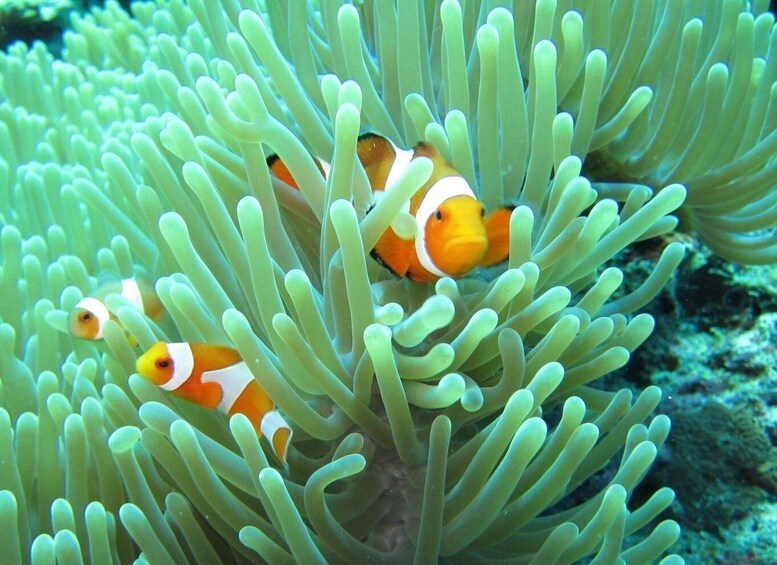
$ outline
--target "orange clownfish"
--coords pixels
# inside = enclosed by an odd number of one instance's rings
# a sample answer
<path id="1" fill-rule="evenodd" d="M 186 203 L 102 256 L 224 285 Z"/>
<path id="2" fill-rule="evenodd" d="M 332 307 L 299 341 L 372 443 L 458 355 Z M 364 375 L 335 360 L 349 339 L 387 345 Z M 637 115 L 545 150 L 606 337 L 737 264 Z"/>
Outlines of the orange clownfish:
<path id="1" fill-rule="evenodd" d="M 275 454 L 285 465 L 288 446 L 292 435 L 291 428 L 274 406 L 273 402 L 261 387 L 236 350 L 225 346 L 202 343 L 172 343 L 158 342 L 136 360 L 136 369 L 138 373 L 163 389 L 186 400 L 211 409 L 217 409 L 230 416 L 237 413 L 244 414 L 252 423 L 258 437 L 264 436 L 269 439 Z"/>
<path id="2" fill-rule="evenodd" d="M 371 254 L 394 274 L 419 282 L 431 282 L 446 276 L 456 278 L 464 275 L 476 267 L 494 265 L 507 259 L 509 248 L 509 221 L 513 206 L 502 208 L 486 216 L 485 209 L 464 177 L 429 144 L 420 141 L 412 150 L 401 149 L 385 137 L 372 133 L 366 133 L 359 136 L 357 144 L 358 157 L 367 174 L 373 191 L 390 190 L 412 159 L 421 156 L 428 157 L 433 162 L 433 170 L 429 179 L 413 196 L 403 209 L 414 217 L 418 228 L 413 239 L 401 239 L 390 226 L 376 244 Z M 266 160 L 272 174 L 293 188 L 299 188 L 287 167 L 277 156 L 273 155 Z M 315 162 L 324 176 L 328 175 L 329 165 L 316 157 Z"/>
<path id="3" fill-rule="evenodd" d="M 104 303 L 105 297 L 114 293 L 122 296 L 139 310 L 153 320 L 159 320 L 163 312 L 163 306 L 150 284 L 133 277 L 104 284 L 92 295 L 82 298 L 68 315 L 68 330 L 71 335 L 78 338 L 94 340 L 99 340 L 103 338 L 103 330 L 105 322 L 109 319 L 115 319 Z"/>

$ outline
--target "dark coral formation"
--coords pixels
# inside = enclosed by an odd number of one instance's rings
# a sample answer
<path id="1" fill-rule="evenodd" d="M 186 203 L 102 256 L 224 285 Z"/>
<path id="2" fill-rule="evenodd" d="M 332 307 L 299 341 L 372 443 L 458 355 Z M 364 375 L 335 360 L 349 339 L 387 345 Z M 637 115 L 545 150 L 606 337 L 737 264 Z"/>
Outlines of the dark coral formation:
<path id="1" fill-rule="evenodd" d="M 718 532 L 730 523 L 747 515 L 753 505 L 768 501 L 777 494 L 777 451 L 764 431 L 745 409 L 728 407 L 716 401 L 711 401 L 694 410 L 679 410 L 673 414 L 673 433 L 667 445 L 667 453 L 661 465 L 657 466 L 655 474 L 659 481 L 672 487 L 677 494 L 679 503 L 673 510 L 688 528 Z"/>

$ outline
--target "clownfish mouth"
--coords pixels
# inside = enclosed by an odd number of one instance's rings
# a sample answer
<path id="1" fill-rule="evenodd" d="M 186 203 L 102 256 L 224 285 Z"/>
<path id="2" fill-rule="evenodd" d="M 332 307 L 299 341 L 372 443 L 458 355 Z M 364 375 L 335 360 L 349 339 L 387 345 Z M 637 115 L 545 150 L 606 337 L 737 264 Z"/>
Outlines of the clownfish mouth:
<path id="1" fill-rule="evenodd" d="M 484 254 L 487 248 L 488 241 L 486 236 L 482 235 L 471 234 L 455 237 L 445 242 L 443 249 L 446 254 L 449 253 L 463 254 L 472 251 L 477 251 L 481 250 Z"/>

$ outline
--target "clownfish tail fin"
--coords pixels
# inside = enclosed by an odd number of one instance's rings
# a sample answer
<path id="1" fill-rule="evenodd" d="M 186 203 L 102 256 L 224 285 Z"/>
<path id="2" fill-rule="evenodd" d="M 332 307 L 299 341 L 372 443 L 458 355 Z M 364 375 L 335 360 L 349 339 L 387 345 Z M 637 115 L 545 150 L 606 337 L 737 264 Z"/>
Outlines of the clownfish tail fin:
<path id="1" fill-rule="evenodd" d="M 274 154 L 267 157 L 266 162 L 268 167 L 273 175 L 277 178 L 295 189 L 299 190 L 299 187 L 285 163 L 281 160 L 277 154 Z"/>
<path id="2" fill-rule="evenodd" d="M 291 428 L 278 410 L 270 410 L 261 418 L 261 431 L 263 436 L 267 438 L 271 445 L 274 453 L 281 461 L 285 465 L 287 461 L 288 449 L 293 433 Z"/>
<path id="3" fill-rule="evenodd" d="M 277 178 L 293 188 L 299 190 L 299 186 L 286 165 L 279 157 L 277 154 L 273 154 L 266 158 L 267 165 L 273 175 Z M 324 163 L 318 158 L 313 155 L 313 160 L 322 177 L 327 178 L 329 165 Z"/>
<path id="4" fill-rule="evenodd" d="M 491 266 L 502 262 L 508 259 L 509 255 L 510 229 L 510 219 L 512 212 L 516 206 L 512 205 L 508 205 L 489 214 L 485 221 L 485 225 L 488 242 L 488 249 L 484 257 L 480 262 L 480 266 Z"/>

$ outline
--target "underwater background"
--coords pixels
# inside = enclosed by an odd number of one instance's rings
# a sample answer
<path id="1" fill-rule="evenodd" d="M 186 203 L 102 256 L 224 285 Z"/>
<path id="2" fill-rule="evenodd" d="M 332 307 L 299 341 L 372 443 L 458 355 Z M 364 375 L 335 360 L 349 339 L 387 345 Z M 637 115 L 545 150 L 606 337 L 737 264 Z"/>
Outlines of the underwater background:
<path id="1" fill-rule="evenodd" d="M 777 563 L 777 66 L 774 2 L 451 1 L 265 2 L 247 0 L 126 2 L 20 1 L 0 2 L 0 289 L 0 543 L 11 562 L 288 562 L 667 563 Z M 370 247 L 399 211 L 399 201 L 371 211 L 354 150 L 357 133 L 377 130 L 407 147 L 422 139 L 436 146 L 471 182 L 488 208 L 515 203 L 508 263 L 428 286 L 394 278 L 369 257 Z M 234 345 L 296 428 L 288 466 L 280 464 L 242 418 L 228 418 L 167 396 L 135 374 L 135 359 L 161 337 Z M 167 312 L 158 325 L 115 296 L 107 302 L 114 315 L 103 342 L 86 342 L 67 335 L 67 312 L 110 276 L 151 278 Z M 269 176 L 263 159 L 275 152 L 313 188 L 291 194 Z M 322 181 L 309 157 L 315 154 L 333 161 L 335 180 Z M 403 180 L 407 197 L 430 174 L 419 164 Z"/>

